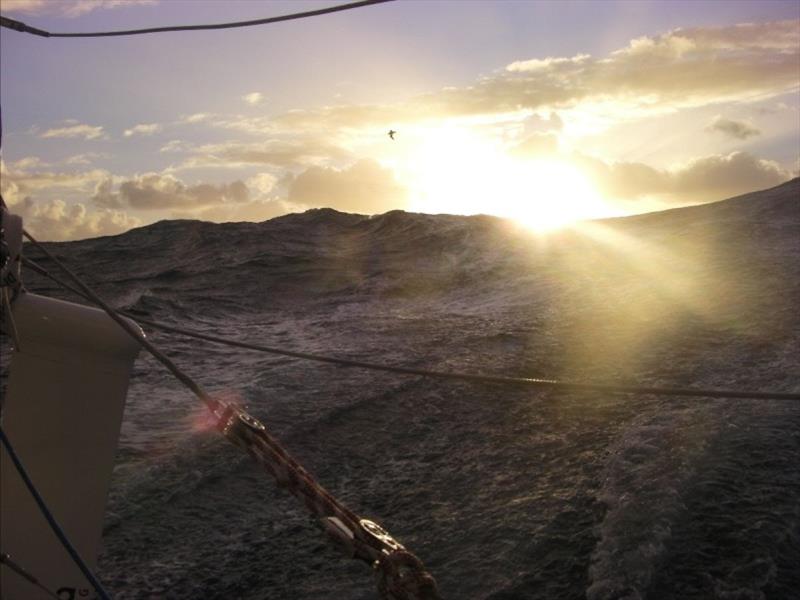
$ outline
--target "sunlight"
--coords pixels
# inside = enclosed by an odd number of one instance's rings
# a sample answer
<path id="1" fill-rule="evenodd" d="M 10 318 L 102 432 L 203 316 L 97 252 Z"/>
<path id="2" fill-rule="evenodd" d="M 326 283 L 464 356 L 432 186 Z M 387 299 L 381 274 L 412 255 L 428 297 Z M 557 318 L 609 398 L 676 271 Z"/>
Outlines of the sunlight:
<path id="1" fill-rule="evenodd" d="M 514 220 L 536 231 L 546 231 L 562 227 L 575 221 L 610 216 L 614 214 L 579 168 L 559 158 L 522 158 L 510 155 L 499 140 L 480 136 L 462 127 L 442 127 L 423 132 L 414 153 L 407 159 L 412 192 L 410 210 L 424 213 L 475 214 L 489 214 Z"/>
<path id="2" fill-rule="evenodd" d="M 525 161 L 515 161 L 513 176 L 506 191 L 509 204 L 504 215 L 536 230 L 543 231 L 559 228 L 576 221 L 609 216 L 611 212 L 584 174 L 572 164 L 557 160 L 540 159 Z"/>
<path id="3" fill-rule="evenodd" d="M 616 264 L 623 264 L 623 257 L 626 268 L 642 279 L 650 282 L 651 292 L 669 299 L 672 306 L 680 306 L 686 311 L 710 321 L 719 317 L 714 314 L 714 304 L 709 305 L 711 297 L 706 293 L 710 275 L 703 273 L 709 253 L 706 239 L 683 242 L 674 241 L 670 250 L 664 245 L 625 232 L 624 228 L 601 222 L 581 224 L 580 234 L 606 248 Z M 631 316 L 653 310 L 659 303 L 652 301 L 638 306 L 630 304 Z M 666 317 L 662 316 L 658 318 L 650 315 L 649 319 L 663 322 Z M 728 300 L 729 305 L 737 301 L 732 293 Z M 717 281 L 716 286 L 723 285 Z"/>

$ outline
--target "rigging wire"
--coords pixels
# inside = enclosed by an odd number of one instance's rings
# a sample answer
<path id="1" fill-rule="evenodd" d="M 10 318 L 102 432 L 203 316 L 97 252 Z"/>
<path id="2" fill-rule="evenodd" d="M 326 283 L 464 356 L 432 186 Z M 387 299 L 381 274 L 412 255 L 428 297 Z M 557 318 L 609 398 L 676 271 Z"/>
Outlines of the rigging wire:
<path id="1" fill-rule="evenodd" d="M 71 543 L 35 486 L 1 426 L 0 427 L 0 439 L 23 482 L 36 503 L 41 513 L 56 536 L 75 564 L 90 583 L 101 600 L 110 600 L 110 597 L 94 574 Z"/>
<path id="2" fill-rule="evenodd" d="M 49 596 L 58 600 L 62 599 L 54 593 L 54 592 L 45 586 L 34 576 L 26 569 L 14 561 L 9 554 L 0 551 L 0 564 L 5 564 L 10 569 L 17 574 L 39 588 Z"/>
<path id="3" fill-rule="evenodd" d="M 247 27 L 274 23 L 323 15 L 358 8 L 390 2 L 394 0 L 362 0 L 356 2 L 296 13 L 246 21 L 199 25 L 167 26 L 141 29 L 95 32 L 67 33 L 51 32 L 30 26 L 20 21 L 0 16 L 0 25 L 13 30 L 42 37 L 75 38 L 98 37 L 111 37 L 168 32 L 214 30 Z"/>
<path id="4" fill-rule="evenodd" d="M 767 400 L 791 400 L 800 401 L 800 393 L 768 392 L 754 391 L 663 387 L 573 382 L 547 379 L 501 376 L 496 375 L 441 371 L 382 364 L 339 358 L 319 354 L 295 351 L 239 341 L 172 326 L 141 318 L 133 313 L 123 311 L 122 314 L 148 326 L 165 331 L 224 345 L 306 360 L 335 364 L 341 366 L 434 378 L 511 385 L 518 385 L 578 391 L 599 391 L 613 393 L 632 393 L 671 396 L 714 398 L 733 398 Z M 87 296 L 61 280 L 30 259 L 23 257 L 23 265 L 28 267 L 75 294 L 89 300 Z"/>

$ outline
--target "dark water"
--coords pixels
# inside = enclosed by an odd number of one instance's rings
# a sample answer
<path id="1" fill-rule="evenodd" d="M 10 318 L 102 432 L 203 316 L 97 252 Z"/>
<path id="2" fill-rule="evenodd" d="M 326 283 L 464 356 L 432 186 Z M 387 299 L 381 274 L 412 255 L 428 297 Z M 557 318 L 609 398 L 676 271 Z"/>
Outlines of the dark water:
<path id="1" fill-rule="evenodd" d="M 217 225 L 186 221 L 164 222 L 114 237 L 51 246 L 109 299 L 148 318 L 249 341 L 352 358 L 438 369 L 703 387 L 800 391 L 800 186 L 796 180 L 780 188 L 729 202 L 628 219 L 540 238 L 494 218 L 391 214 L 370 218 L 321 210 L 256 224 Z M 693 399 L 548 391 L 426 380 L 297 361 L 150 332 L 151 339 L 211 391 L 241 400 L 327 488 L 357 512 L 380 522 L 426 562 L 448 599 L 787 599 L 800 597 L 800 408 L 797 402 Z M 364 599 L 377 597 L 369 568 L 339 557 L 303 507 L 217 434 L 196 429 L 203 416 L 193 397 L 144 354 L 135 365 L 113 482 L 98 573 L 116 598 Z M 30 288 L 57 296 L 53 286 L 29 275 Z"/>

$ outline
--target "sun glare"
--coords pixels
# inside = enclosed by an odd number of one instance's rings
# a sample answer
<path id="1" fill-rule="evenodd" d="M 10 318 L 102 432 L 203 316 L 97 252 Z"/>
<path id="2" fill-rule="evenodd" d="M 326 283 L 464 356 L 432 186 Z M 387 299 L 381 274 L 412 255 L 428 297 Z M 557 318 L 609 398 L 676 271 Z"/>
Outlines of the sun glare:
<path id="1" fill-rule="evenodd" d="M 579 168 L 566 161 L 550 158 L 524 158 L 510 155 L 500 142 L 479 136 L 461 128 L 442 128 L 420 134 L 420 142 L 408 161 L 412 195 L 411 210 L 425 213 L 476 214 L 483 213 L 512 219 L 537 231 L 546 231 L 562 227 L 575 221 L 611 216 L 612 211 Z"/>

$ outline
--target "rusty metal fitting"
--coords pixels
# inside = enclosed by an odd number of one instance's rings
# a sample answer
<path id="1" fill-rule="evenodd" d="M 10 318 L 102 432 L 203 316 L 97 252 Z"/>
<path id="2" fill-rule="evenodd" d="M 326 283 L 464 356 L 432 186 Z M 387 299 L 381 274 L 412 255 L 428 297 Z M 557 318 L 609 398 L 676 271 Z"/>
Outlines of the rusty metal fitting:
<path id="1" fill-rule="evenodd" d="M 382 597 L 387 600 L 441 600 L 435 580 L 431 574 L 426 570 L 424 564 L 412 553 L 405 550 L 399 550 L 380 557 L 373 566 L 377 572 L 377 584 Z"/>

